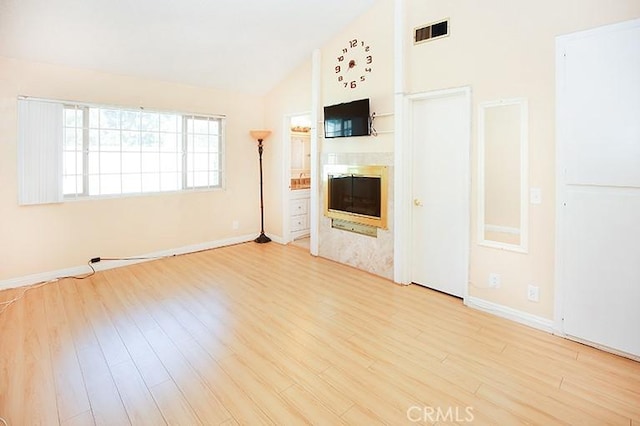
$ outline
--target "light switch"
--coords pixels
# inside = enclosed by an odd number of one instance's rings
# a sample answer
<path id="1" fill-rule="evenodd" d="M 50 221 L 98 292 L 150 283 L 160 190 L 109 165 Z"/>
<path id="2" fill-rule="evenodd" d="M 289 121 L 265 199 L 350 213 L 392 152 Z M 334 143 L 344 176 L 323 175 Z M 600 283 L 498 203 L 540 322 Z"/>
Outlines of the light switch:
<path id="1" fill-rule="evenodd" d="M 541 204 L 542 199 L 541 198 L 541 189 L 539 188 L 530 188 L 530 203 L 533 204 Z"/>

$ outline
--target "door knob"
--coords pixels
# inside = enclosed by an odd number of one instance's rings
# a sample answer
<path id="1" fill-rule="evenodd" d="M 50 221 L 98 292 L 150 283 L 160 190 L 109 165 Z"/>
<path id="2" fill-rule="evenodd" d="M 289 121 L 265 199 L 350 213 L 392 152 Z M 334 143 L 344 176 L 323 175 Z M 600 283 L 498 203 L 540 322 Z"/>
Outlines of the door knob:
<path id="1" fill-rule="evenodd" d="M 414 201 L 413 200 L 415 206 L 423 206 L 423 204 L 421 200 L 417 198 L 415 198 Z"/>

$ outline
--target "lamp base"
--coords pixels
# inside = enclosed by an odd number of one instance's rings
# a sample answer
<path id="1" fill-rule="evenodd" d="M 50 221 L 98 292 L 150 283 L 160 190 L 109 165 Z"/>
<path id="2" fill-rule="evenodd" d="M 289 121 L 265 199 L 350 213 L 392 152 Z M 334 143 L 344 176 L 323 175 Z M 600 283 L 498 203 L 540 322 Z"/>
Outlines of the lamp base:
<path id="1" fill-rule="evenodd" d="M 257 243 L 261 243 L 259 244 L 271 242 L 271 239 L 263 233 L 261 233 L 254 241 Z"/>

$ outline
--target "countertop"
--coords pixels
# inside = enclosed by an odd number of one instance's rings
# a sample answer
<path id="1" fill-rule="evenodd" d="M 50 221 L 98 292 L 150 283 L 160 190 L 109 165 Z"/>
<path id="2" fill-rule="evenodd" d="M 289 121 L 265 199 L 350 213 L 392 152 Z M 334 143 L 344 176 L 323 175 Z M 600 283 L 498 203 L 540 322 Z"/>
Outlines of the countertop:
<path id="1" fill-rule="evenodd" d="M 310 187 L 310 179 L 311 178 L 308 177 L 304 178 L 291 178 L 290 181 L 290 189 L 293 190 L 309 189 Z"/>

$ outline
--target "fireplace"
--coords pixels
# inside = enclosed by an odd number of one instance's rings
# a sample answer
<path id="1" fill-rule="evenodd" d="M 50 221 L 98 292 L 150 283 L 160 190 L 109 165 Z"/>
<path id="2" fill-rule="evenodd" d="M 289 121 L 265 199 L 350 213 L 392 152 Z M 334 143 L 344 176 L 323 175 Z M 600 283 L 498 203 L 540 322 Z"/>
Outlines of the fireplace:
<path id="1" fill-rule="evenodd" d="M 365 166 L 327 165 L 325 169 L 324 189 L 325 197 L 325 215 L 332 219 L 337 219 L 368 226 L 387 229 L 387 199 L 388 195 L 387 172 L 387 166 Z"/>

